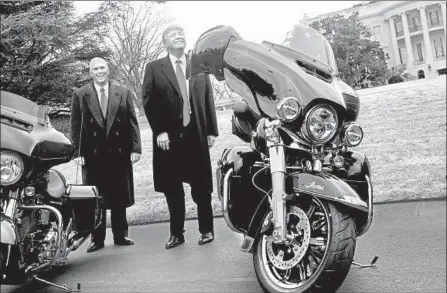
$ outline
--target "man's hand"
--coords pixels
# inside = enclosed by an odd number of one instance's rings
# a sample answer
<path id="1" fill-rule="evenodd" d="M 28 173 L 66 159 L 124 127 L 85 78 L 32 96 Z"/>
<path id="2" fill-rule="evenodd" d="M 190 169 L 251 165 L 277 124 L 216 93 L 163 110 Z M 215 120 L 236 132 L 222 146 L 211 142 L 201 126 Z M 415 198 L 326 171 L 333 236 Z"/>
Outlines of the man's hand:
<path id="1" fill-rule="evenodd" d="M 208 144 L 209 148 L 213 147 L 214 143 L 215 143 L 216 137 L 212 135 L 209 135 L 208 138 Z"/>
<path id="2" fill-rule="evenodd" d="M 84 157 L 78 157 L 74 159 L 75 164 L 79 165 L 83 165 L 85 164 Z"/>
<path id="3" fill-rule="evenodd" d="M 139 161 L 141 157 L 141 154 L 137 153 L 131 153 L 131 160 L 132 164 L 133 164 Z"/>
<path id="4" fill-rule="evenodd" d="M 166 151 L 169 150 L 169 143 L 170 143 L 168 134 L 165 131 L 157 136 L 157 145 L 161 148 Z"/>

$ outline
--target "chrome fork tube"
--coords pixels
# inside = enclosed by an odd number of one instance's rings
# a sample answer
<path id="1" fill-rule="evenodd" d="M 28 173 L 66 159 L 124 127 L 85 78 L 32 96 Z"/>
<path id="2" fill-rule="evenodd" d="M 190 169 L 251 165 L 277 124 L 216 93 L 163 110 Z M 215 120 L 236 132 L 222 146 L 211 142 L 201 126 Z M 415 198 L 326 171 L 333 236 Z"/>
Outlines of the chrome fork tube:
<path id="1" fill-rule="evenodd" d="M 17 189 L 13 191 L 12 190 L 10 195 L 5 208 L 4 214 L 9 217 L 9 218 L 14 219 L 17 209 L 19 201 L 18 203 L 18 200 L 19 190 Z"/>
<path id="2" fill-rule="evenodd" d="M 285 156 L 285 151 L 283 146 L 276 145 L 267 140 L 267 146 L 269 150 L 270 167 L 272 182 L 272 195 L 271 206 L 273 214 L 273 219 L 274 227 L 273 236 L 276 241 L 285 241 L 287 233 L 286 221 L 285 178 L 286 171 Z"/>

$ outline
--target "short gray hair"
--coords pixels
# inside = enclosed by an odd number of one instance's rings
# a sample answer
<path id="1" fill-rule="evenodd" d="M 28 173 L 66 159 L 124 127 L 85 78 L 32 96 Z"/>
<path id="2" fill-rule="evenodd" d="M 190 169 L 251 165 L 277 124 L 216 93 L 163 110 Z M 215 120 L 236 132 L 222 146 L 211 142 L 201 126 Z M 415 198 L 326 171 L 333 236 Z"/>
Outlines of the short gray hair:
<path id="1" fill-rule="evenodd" d="M 183 27 L 179 26 L 181 25 L 174 24 L 169 26 L 164 30 L 164 31 L 162 35 L 162 40 L 164 45 L 165 43 L 165 41 L 167 36 L 170 31 L 174 30 L 178 29 L 176 30 L 181 30 L 183 33 L 184 31 Z"/>
<path id="2" fill-rule="evenodd" d="M 108 62 L 104 59 L 99 57 L 94 57 L 94 58 L 90 60 L 89 64 L 89 68 L 91 71 L 92 67 L 92 64 L 96 61 L 104 61 L 106 64 L 108 68 L 109 66 Z"/>

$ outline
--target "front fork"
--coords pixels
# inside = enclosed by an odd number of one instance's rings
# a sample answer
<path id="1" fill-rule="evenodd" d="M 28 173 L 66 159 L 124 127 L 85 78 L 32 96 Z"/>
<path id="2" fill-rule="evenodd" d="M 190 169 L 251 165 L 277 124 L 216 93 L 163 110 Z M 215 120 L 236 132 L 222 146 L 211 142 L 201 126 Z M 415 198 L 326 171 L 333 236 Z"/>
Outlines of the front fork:
<path id="1" fill-rule="evenodd" d="M 285 177 L 286 173 L 285 154 L 284 146 L 273 143 L 267 140 L 267 146 L 269 150 L 270 167 L 272 182 L 272 196 L 271 205 L 273 216 L 272 220 L 274 224 L 273 236 L 275 240 L 281 242 L 285 241 L 287 236 L 286 207 Z"/>

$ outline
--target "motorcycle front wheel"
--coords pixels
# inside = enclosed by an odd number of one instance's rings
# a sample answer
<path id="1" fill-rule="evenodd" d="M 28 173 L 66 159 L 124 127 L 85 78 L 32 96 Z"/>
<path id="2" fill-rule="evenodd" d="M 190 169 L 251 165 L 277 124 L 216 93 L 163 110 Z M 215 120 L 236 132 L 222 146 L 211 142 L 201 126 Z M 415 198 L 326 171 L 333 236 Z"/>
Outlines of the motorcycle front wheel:
<path id="1" fill-rule="evenodd" d="M 253 256 L 254 267 L 258 281 L 265 292 L 274 293 L 336 292 L 347 276 L 354 256 L 356 243 L 356 228 L 353 219 L 344 211 L 332 203 L 323 202 L 316 198 L 310 197 L 306 200 L 288 205 L 287 222 L 287 228 L 289 239 L 294 239 L 286 243 L 276 243 L 271 235 L 271 230 L 260 237 L 255 245 Z"/>

